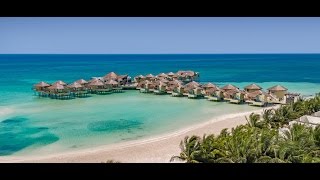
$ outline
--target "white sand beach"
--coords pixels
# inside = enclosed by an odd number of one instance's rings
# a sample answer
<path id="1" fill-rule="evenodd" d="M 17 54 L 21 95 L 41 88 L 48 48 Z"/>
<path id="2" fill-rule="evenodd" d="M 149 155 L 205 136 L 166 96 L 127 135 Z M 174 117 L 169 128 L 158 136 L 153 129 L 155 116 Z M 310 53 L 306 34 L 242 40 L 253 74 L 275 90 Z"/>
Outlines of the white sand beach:
<path id="1" fill-rule="evenodd" d="M 41 163 L 45 162 L 56 163 L 60 162 L 75 163 L 85 163 L 83 162 L 96 163 L 105 162 L 109 160 L 132 163 L 168 163 L 171 157 L 180 153 L 179 145 L 185 136 L 197 135 L 201 136 L 212 133 L 217 134 L 224 128 L 231 128 L 241 124 L 245 124 L 246 122 L 245 116 L 249 116 L 252 112 L 257 113 L 261 113 L 264 109 L 273 108 L 277 108 L 278 106 L 242 113 L 238 113 L 226 115 L 214 118 L 207 122 L 193 126 L 174 132 L 150 138 L 143 139 L 103 146 L 90 149 L 80 150 L 66 153 L 46 155 L 44 156 L 20 156 L 0 157 L 0 162 L 41 162 Z"/>

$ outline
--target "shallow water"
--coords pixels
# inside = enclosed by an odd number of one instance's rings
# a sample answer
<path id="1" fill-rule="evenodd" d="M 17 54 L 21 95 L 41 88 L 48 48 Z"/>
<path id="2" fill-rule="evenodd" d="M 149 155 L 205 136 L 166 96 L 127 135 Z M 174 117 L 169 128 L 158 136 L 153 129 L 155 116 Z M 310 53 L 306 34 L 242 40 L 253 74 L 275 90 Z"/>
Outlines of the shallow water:
<path id="1" fill-rule="evenodd" d="M 102 76 L 111 71 L 123 74 L 127 73 L 132 76 L 150 73 L 157 74 L 161 72 L 177 71 L 181 69 L 186 70 L 190 69 L 200 72 L 202 82 L 214 82 L 220 86 L 231 83 L 241 88 L 253 82 L 257 83 L 265 89 L 271 86 L 278 84 L 286 86 L 290 92 L 297 92 L 308 96 L 320 91 L 320 55 L 200 55 L 132 55 L 120 56 L 114 55 L 110 56 L 98 55 L 0 55 L 0 155 L 22 155 L 45 154 L 69 151 L 142 138 L 174 131 L 222 115 L 258 109 L 258 108 L 245 105 L 235 105 L 224 103 L 173 97 L 167 95 L 159 96 L 151 94 L 142 94 L 135 90 L 105 95 L 92 95 L 92 97 L 69 100 L 56 100 L 34 96 L 31 90 L 32 85 L 41 80 L 51 83 L 60 79 L 69 83 L 80 78 L 88 79 L 93 76 Z"/>

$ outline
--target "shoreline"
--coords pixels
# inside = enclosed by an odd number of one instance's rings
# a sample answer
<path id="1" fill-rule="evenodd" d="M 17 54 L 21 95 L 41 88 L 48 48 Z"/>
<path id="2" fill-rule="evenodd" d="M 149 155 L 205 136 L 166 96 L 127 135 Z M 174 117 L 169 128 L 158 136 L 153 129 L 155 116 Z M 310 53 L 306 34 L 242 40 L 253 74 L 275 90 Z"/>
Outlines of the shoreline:
<path id="1" fill-rule="evenodd" d="M 105 145 L 87 149 L 76 150 L 69 152 L 64 152 L 55 154 L 40 156 L 36 156 L 32 155 L 28 156 L 14 156 L 0 157 L 0 162 L 5 163 L 24 162 L 51 162 L 55 163 L 60 162 L 78 162 L 76 163 L 91 162 L 100 163 L 109 160 L 124 162 L 131 162 L 136 163 L 140 162 L 163 163 L 169 162 L 170 158 L 174 155 L 178 155 L 180 151 L 179 145 L 181 140 L 186 136 L 197 135 L 201 137 L 205 134 L 209 134 L 211 133 L 218 134 L 222 129 L 227 128 L 229 129 L 238 125 L 244 124 L 248 121 L 244 118 L 252 113 L 260 113 L 267 109 L 280 107 L 277 105 L 275 106 L 267 107 L 256 110 L 219 116 L 202 123 L 186 127 L 176 131 L 149 137 L 143 139 L 133 140 L 125 142 L 121 142 L 113 144 Z"/>

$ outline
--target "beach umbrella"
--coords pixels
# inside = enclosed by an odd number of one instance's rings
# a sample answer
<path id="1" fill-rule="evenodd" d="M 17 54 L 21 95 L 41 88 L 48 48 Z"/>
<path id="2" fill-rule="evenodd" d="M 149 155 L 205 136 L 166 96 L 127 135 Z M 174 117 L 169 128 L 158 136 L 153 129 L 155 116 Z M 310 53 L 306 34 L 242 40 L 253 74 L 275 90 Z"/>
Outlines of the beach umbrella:
<path id="1" fill-rule="evenodd" d="M 43 87 L 41 88 L 45 87 L 49 87 L 50 85 L 42 81 L 40 82 L 39 83 L 34 85 L 36 87 Z"/>

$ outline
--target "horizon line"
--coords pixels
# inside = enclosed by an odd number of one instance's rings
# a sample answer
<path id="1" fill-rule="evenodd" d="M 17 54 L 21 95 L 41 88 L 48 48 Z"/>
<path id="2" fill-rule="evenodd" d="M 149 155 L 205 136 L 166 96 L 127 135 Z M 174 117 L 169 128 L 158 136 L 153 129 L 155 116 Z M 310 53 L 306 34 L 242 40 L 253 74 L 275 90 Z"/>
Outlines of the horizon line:
<path id="1" fill-rule="evenodd" d="M 285 54 L 320 54 L 320 52 L 310 53 L 312 52 L 298 53 L 288 53 L 284 52 L 282 53 L 77 53 L 79 54 L 75 53 L 0 53 L 0 55 L 251 55 L 255 54 L 257 55 L 262 54 L 260 55 L 265 55 L 280 54 L 278 55 Z"/>

